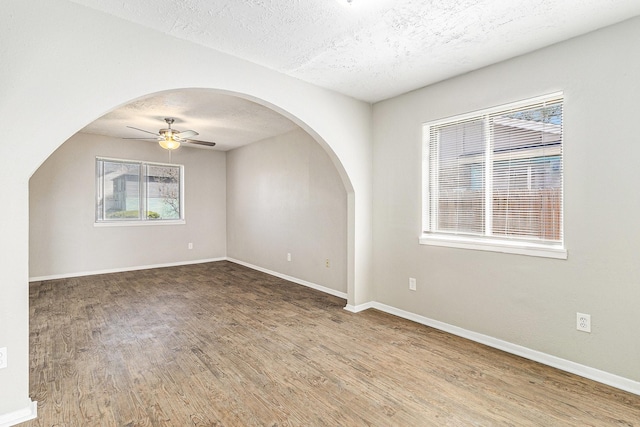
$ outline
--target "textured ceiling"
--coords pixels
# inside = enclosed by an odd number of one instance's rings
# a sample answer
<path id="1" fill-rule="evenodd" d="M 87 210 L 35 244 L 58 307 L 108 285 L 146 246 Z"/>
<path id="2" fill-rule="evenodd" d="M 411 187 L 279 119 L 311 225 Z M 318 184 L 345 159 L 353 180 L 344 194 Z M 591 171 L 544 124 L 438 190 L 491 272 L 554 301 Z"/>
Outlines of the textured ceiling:
<path id="1" fill-rule="evenodd" d="M 298 128 L 293 122 L 276 112 L 253 102 L 229 95 L 221 94 L 211 90 L 193 89 L 185 89 L 160 93 L 134 101 L 107 114 L 85 127 L 82 132 L 125 138 L 145 138 L 154 136 L 126 127 L 131 126 L 157 133 L 159 129 L 166 128 L 165 117 L 176 118 L 172 127 L 178 131 L 193 130 L 200 134 L 192 139 L 216 142 L 215 150 L 226 151 L 273 136 L 282 134 Z M 205 148 L 201 146 L 189 145 L 190 148 Z"/>
<path id="2" fill-rule="evenodd" d="M 343 0 L 70 0 L 165 33 L 243 58 L 300 79 L 370 102 L 379 101 L 466 72 L 537 49 L 640 14 L 640 0 L 354 0 L 350 3 Z"/>
<path id="3" fill-rule="evenodd" d="M 242 58 L 305 81 L 369 102 L 379 101 L 615 23 L 640 14 L 640 0 L 351 0 L 275 0 L 69 0 L 74 2 L 168 34 Z M 175 117 L 177 130 L 194 129 L 200 133 L 198 139 L 216 141 L 218 150 L 227 150 L 291 130 L 296 126 L 280 115 L 252 102 L 209 92 L 179 91 L 158 95 L 132 103 L 111 113 L 87 127 L 83 131 L 123 137 L 135 137 L 137 132 L 127 129 L 127 125 L 155 131 L 164 126 L 163 117 Z"/>

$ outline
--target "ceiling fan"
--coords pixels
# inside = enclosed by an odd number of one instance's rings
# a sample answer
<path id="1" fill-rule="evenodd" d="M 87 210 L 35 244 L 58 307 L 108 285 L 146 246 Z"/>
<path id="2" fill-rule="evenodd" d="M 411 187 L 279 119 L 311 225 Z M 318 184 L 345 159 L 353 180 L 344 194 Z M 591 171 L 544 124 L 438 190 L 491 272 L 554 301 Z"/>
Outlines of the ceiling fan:
<path id="1" fill-rule="evenodd" d="M 124 138 L 127 139 L 156 139 L 161 147 L 168 150 L 173 150 L 178 148 L 182 143 L 200 145 L 211 147 L 216 146 L 215 142 L 204 141 L 191 139 L 191 137 L 199 135 L 198 132 L 192 130 L 180 131 L 176 130 L 171 127 L 175 120 L 174 118 L 166 118 L 164 119 L 167 124 L 167 128 L 161 129 L 156 133 L 130 126 L 126 126 L 129 128 L 154 135 L 154 138 Z"/>

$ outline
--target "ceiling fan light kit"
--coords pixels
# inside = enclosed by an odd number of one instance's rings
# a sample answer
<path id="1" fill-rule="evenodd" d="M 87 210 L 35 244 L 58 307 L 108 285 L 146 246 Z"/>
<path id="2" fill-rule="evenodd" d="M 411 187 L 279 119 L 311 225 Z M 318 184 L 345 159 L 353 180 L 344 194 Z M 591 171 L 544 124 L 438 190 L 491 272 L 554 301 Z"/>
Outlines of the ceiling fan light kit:
<path id="1" fill-rule="evenodd" d="M 158 141 L 160 146 L 165 149 L 169 150 L 173 150 L 179 148 L 180 146 L 180 142 L 176 141 L 169 136 L 164 139 Z"/>
<path id="2" fill-rule="evenodd" d="M 166 118 L 164 119 L 167 124 L 167 128 L 161 129 L 156 133 L 130 126 L 126 126 L 132 129 L 155 135 L 159 144 L 163 149 L 170 150 L 174 150 L 180 147 L 182 143 L 201 145 L 212 147 L 216 145 L 216 143 L 207 141 L 202 141 L 189 139 L 190 137 L 199 135 L 195 130 L 178 131 L 170 127 L 174 123 L 175 119 L 171 118 Z"/>

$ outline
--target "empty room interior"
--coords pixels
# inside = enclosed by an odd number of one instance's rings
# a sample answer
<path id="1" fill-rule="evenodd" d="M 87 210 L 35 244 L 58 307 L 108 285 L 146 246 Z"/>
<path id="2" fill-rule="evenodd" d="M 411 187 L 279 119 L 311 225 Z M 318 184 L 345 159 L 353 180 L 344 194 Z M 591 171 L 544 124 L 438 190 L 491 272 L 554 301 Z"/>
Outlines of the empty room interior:
<path id="1" fill-rule="evenodd" d="M 201 1 L 2 0 L 0 35 L 0 110 L 5 137 L 0 145 L 4 200 L 0 250 L 0 426 L 442 426 L 640 426 L 640 166 L 640 132 L 640 3 L 636 0 L 469 0 L 438 2 L 417 0 Z"/>

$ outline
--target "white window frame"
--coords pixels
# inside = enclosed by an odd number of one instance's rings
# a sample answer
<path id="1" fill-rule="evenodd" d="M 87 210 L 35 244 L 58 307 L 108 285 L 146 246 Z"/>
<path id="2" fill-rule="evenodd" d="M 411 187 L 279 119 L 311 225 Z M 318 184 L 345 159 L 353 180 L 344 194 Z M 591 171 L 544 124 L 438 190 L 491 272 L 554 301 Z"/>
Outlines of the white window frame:
<path id="1" fill-rule="evenodd" d="M 95 183 L 96 187 L 95 208 L 95 216 L 94 227 L 127 226 L 177 225 L 186 224 L 185 216 L 184 165 L 176 164 L 153 162 L 96 156 Z M 102 206 L 101 202 L 104 192 L 103 186 L 104 182 L 100 179 L 99 161 L 120 162 L 130 164 L 136 164 L 140 166 L 140 201 L 142 212 L 148 211 L 147 200 L 147 189 L 143 178 L 147 175 L 146 171 L 149 166 L 166 166 L 179 168 L 180 208 L 180 218 L 176 219 L 150 219 L 143 215 L 139 218 L 133 219 L 100 219 L 99 210 Z"/>
<path id="2" fill-rule="evenodd" d="M 564 101 L 563 92 L 559 92 L 525 100 L 435 121 L 423 123 L 422 205 L 422 232 L 419 238 L 419 243 L 425 245 L 497 252 L 560 259 L 567 259 L 568 254 L 564 244 L 564 232 L 562 231 L 562 240 L 558 242 L 550 242 L 521 239 L 510 239 L 491 236 L 492 216 L 492 191 L 485 191 L 485 233 L 479 236 L 446 232 L 436 230 L 436 218 L 430 217 L 430 205 L 432 197 L 430 193 L 430 127 L 434 126 L 463 121 L 475 118 L 479 119 L 503 111 L 520 108 L 545 102 L 560 99 Z M 492 155 L 491 142 L 487 137 L 487 148 L 485 152 L 485 188 L 492 188 Z M 564 228 L 564 189 L 563 187 L 561 204 L 562 208 L 561 227 Z M 564 186 L 564 170 L 563 168 L 561 185 Z M 485 126 L 485 133 L 488 133 L 488 126 Z M 561 162 L 565 162 L 562 155 Z M 564 137 L 562 144 L 564 146 Z"/>

